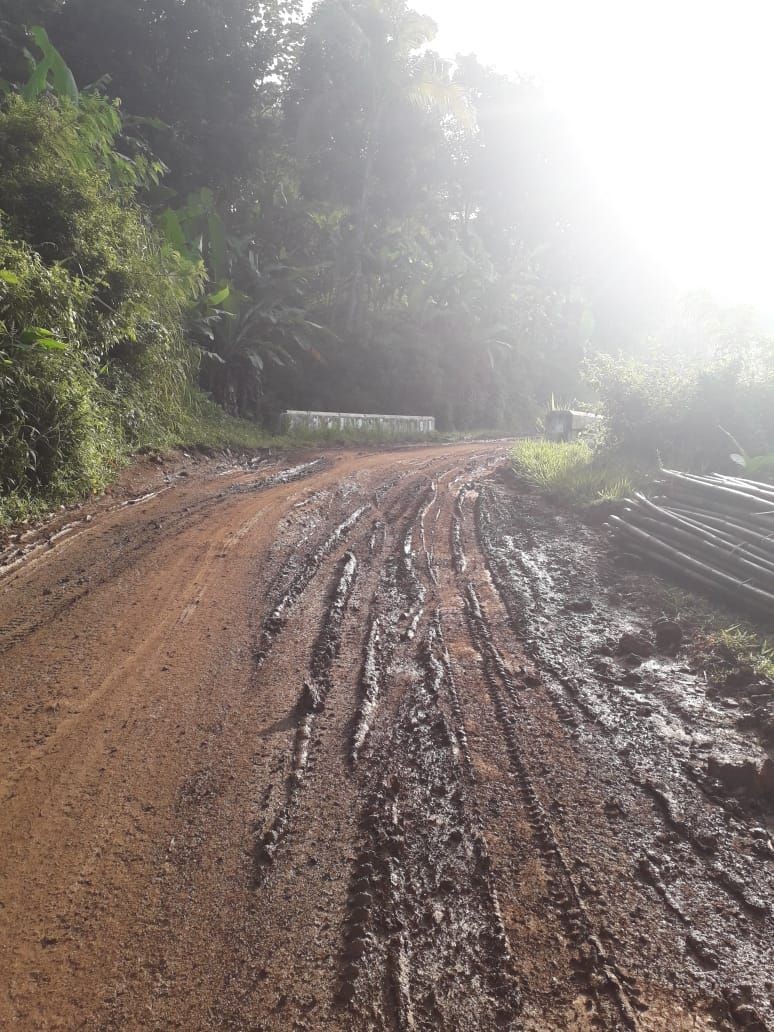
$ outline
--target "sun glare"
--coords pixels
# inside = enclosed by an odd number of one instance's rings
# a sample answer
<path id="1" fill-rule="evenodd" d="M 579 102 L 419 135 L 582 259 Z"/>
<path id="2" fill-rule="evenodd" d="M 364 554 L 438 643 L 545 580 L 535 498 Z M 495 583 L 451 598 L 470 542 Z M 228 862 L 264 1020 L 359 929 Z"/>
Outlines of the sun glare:
<path id="1" fill-rule="evenodd" d="M 609 0 L 533 0 L 506 4 L 484 0 L 473 6 L 458 0 L 416 0 L 415 7 L 433 16 L 441 29 L 436 45 L 445 53 L 471 52 L 506 73 L 532 76 L 544 86 L 548 98 L 566 115 L 594 177 L 636 239 L 651 253 L 679 289 L 710 288 L 723 302 L 756 304 L 773 310 L 774 257 L 770 243 L 774 236 L 774 150 L 772 128 L 774 65 L 770 57 L 774 9 L 764 2 L 710 3 L 691 0 L 616 3 Z"/>

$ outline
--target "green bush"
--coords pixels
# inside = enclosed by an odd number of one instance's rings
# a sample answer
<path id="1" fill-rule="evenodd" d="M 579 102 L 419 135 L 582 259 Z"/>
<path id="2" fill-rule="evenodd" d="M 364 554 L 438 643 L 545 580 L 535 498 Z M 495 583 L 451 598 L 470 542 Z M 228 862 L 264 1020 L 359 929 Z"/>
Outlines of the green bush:
<path id="1" fill-rule="evenodd" d="M 67 356 L 31 353 L 15 364 L 13 376 L 4 375 L 0 384 L 0 433 L 2 492 L 23 495 L 45 492 L 54 500 L 86 492 L 101 486 L 124 441 L 120 425 L 114 417 L 110 398 L 84 367 Z"/>
<path id="2" fill-rule="evenodd" d="M 89 287 L 89 304 L 82 309 L 82 346 L 102 360 L 116 350 L 141 340 L 143 328 L 154 322 L 174 328 L 180 325 L 182 307 L 188 304 L 197 272 L 172 248 L 162 244 L 134 202 L 132 188 L 112 180 L 112 162 L 101 154 L 113 141 L 93 129 L 94 118 L 113 105 L 99 97 L 86 97 L 78 109 L 65 101 L 56 102 L 46 95 L 29 103 L 11 95 L 0 113 L 0 211 L 6 236 L 29 245 L 48 266 L 60 264 Z M 120 122 L 115 124 L 115 135 L 120 131 Z"/>
<path id="3" fill-rule="evenodd" d="M 730 454 L 741 449 L 753 453 L 769 450 L 774 446 L 774 376 L 768 362 L 746 363 L 741 358 L 679 364 L 667 355 L 657 353 L 649 363 L 598 356 L 590 367 L 589 379 L 599 396 L 606 419 L 606 445 L 625 454 L 637 463 L 673 465 L 700 471 L 728 468 Z"/>
<path id="4" fill-rule="evenodd" d="M 100 486 L 120 451 L 172 434 L 192 404 L 195 359 L 182 334 L 183 315 L 198 282 L 199 271 L 159 240 L 125 182 L 115 183 L 110 158 L 104 154 L 105 135 L 94 133 L 92 121 L 111 105 L 100 97 L 88 97 L 79 108 L 46 95 L 32 102 L 9 96 L 0 110 L 0 494 L 45 494 L 55 499 Z"/>

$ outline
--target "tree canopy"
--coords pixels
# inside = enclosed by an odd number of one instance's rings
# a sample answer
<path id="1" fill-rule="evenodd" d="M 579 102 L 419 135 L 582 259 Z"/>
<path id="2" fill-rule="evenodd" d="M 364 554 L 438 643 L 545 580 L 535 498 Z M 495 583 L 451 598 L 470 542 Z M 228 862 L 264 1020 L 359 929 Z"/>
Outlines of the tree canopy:
<path id="1" fill-rule="evenodd" d="M 575 177 L 566 173 L 573 160 L 568 136 L 533 84 L 512 81 L 466 56 L 453 65 L 431 49 L 437 27 L 400 0 L 320 0 L 304 23 L 298 0 L 35 0 L 35 11 L 81 87 L 92 84 L 109 97 L 119 98 L 128 129 L 126 147 L 131 158 L 143 147 L 167 167 L 161 183 L 139 192 L 157 226 L 190 255 L 202 255 L 217 304 L 195 303 L 187 332 L 203 353 L 201 381 L 220 401 L 245 414 L 267 418 L 283 404 L 432 412 L 445 427 L 531 421 L 536 402 L 550 391 L 573 392 L 591 324 Z M 6 21 L 18 41 L 27 16 L 19 8 Z"/>
<path id="2" fill-rule="evenodd" d="M 97 145 L 110 168 L 111 187 L 139 214 L 155 247 L 176 255 L 192 289 L 180 316 L 202 388 L 230 411 L 269 423 L 283 406 L 432 413 L 441 428 L 529 428 L 547 397 L 576 395 L 588 347 L 625 348 L 650 328 L 661 285 L 624 236 L 586 175 L 567 127 L 532 81 L 507 78 L 468 55 L 451 62 L 433 49 L 437 26 L 402 0 L 319 0 L 305 21 L 298 0 L 5 0 L 0 25 L 6 104 L 18 93 L 48 108 L 80 103 L 80 116 L 69 124 L 88 146 Z M 26 80 L 40 53 L 33 25 L 40 24 L 81 92 L 68 98 L 38 69 L 34 98 Z M 5 189 L 0 201 L 7 230 L 28 216 Z M 113 119 L 110 139 L 93 135 L 100 118 Z M 48 253 L 41 242 L 40 258 L 48 264 L 73 258 Z M 40 241 L 46 238 L 46 203 L 38 209 Z"/>

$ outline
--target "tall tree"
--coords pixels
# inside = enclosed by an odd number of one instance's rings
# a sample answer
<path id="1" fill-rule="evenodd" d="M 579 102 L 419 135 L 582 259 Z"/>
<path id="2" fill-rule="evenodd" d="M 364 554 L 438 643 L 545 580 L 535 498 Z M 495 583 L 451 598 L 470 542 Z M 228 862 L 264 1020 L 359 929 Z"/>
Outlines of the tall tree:
<path id="1" fill-rule="evenodd" d="M 189 331 L 203 353 L 202 382 L 219 400 L 244 413 L 259 414 L 272 404 L 260 400 L 261 379 L 278 403 L 433 410 L 447 426 L 518 422 L 518 413 L 552 392 L 574 393 L 589 326 L 587 296 L 610 297 L 594 252 L 607 248 L 568 134 L 533 84 L 499 76 L 471 58 L 459 58 L 455 69 L 429 49 L 436 27 L 401 0 L 319 0 L 305 26 L 299 24 L 301 0 L 31 0 L 82 85 L 108 74 L 107 88 L 132 115 L 145 116 L 139 129 L 170 168 L 164 191 L 148 196 L 172 242 L 191 258 L 203 257 L 211 282 L 195 310 Z M 15 31 L 20 31 L 22 0 L 4 0 L 17 6 Z"/>
<path id="2" fill-rule="evenodd" d="M 334 203 L 347 212 L 342 224 L 346 261 L 338 263 L 342 274 L 338 328 L 350 335 L 356 332 L 363 336 L 367 313 L 365 274 L 372 238 L 377 241 L 391 220 L 407 218 L 435 203 L 448 170 L 448 155 L 441 117 L 447 113 L 460 118 L 468 115 L 463 91 L 452 82 L 446 65 L 436 57 L 420 52 L 438 31 L 433 21 L 410 10 L 403 0 L 325 0 L 317 5 L 307 25 L 306 37 L 287 100 L 288 123 L 304 165 L 301 190 L 309 199 Z"/>
<path id="3" fill-rule="evenodd" d="M 121 98 L 127 111 L 163 122 L 170 128 L 153 133 L 153 145 L 170 169 L 166 184 L 182 196 L 192 189 L 207 186 L 231 199 L 249 181 L 275 128 L 273 116 L 281 82 L 293 60 L 294 49 L 300 30 L 301 0 L 62 0 L 61 6 L 45 20 L 49 31 L 80 83 L 89 83 L 109 75 L 108 91 Z"/>

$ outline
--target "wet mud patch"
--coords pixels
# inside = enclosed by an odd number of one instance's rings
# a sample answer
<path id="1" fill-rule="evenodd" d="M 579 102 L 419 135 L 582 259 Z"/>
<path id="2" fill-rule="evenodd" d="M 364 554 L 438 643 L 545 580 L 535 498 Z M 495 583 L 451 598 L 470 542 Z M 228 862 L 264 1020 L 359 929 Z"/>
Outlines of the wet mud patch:
<path id="1" fill-rule="evenodd" d="M 509 616 L 513 643 L 532 663 L 539 677 L 531 692 L 522 684 L 517 698 L 526 708 L 521 718 L 516 710 L 511 721 L 536 726 L 537 706 L 549 704 L 578 763 L 590 766 L 607 827 L 596 848 L 609 838 L 610 857 L 659 900 L 671 927 L 662 944 L 663 956 L 675 950 L 674 978 L 703 1001 L 703 1012 L 747 986 L 748 1004 L 767 1028 L 774 1012 L 770 983 L 761 973 L 774 963 L 772 868 L 767 808 L 761 798 L 767 770 L 762 747 L 715 703 L 704 679 L 692 668 L 683 650 L 685 643 L 659 603 L 664 597 L 646 575 L 617 570 L 611 561 L 606 543 L 568 514 L 555 512 L 540 496 L 517 496 L 491 481 L 483 484 L 475 512 L 476 534 L 495 590 Z M 560 806 L 555 830 L 570 858 L 593 864 L 593 843 L 586 844 L 576 808 L 583 793 L 573 789 L 555 760 L 541 770 L 536 748 L 526 748 L 527 772 Z M 633 922 L 616 905 L 608 909 L 608 928 L 625 969 L 637 971 L 634 931 L 639 924 L 643 955 L 654 952 L 654 925 L 648 931 L 650 904 L 636 903 Z M 655 1002 L 645 992 L 643 1013 L 634 1017 L 646 1027 L 655 1027 L 647 1009 Z M 718 758 L 719 751 L 748 757 L 748 768 Z M 659 961 L 653 971 L 666 983 L 671 974 Z M 596 823 L 596 803 L 588 810 L 589 834 Z M 610 881 L 601 865 L 602 884 Z"/>
<path id="2" fill-rule="evenodd" d="M 353 1027 L 391 1026 L 403 1029 L 473 1029 L 514 1027 L 520 1000 L 513 973 L 509 947 L 490 874 L 491 860 L 468 795 L 462 746 L 438 704 L 446 675 L 436 634 L 431 632 L 419 649 L 413 683 L 399 708 L 390 741 L 384 753 L 373 757 L 375 775 L 360 820 L 362 837 L 351 877 L 348 911 L 343 933 L 340 1003 L 352 1013 Z"/>
<path id="3" fill-rule="evenodd" d="M 289 773 L 285 777 L 284 801 L 254 847 L 256 885 L 260 883 L 268 874 L 278 849 L 290 829 L 299 794 L 302 790 L 312 748 L 315 725 L 319 715 L 324 709 L 331 686 L 331 671 L 340 649 L 342 626 L 347 606 L 352 593 L 358 564 L 353 552 L 347 552 L 337 565 L 322 624 L 313 649 L 309 676 L 304 680 L 296 706 L 295 729 Z"/>

